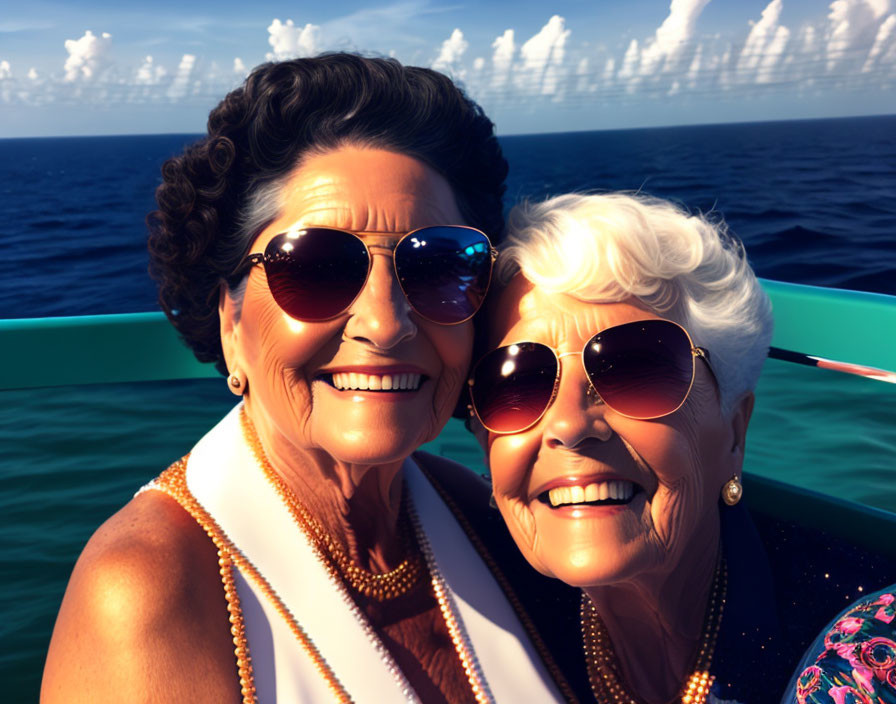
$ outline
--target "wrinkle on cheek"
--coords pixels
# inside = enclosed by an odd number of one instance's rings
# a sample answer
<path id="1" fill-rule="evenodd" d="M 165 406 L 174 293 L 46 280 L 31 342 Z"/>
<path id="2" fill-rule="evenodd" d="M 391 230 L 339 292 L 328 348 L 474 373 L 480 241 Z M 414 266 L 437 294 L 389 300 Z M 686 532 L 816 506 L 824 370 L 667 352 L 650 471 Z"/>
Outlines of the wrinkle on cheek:
<path id="1" fill-rule="evenodd" d="M 651 507 L 651 516 L 655 535 L 663 548 L 667 552 L 673 547 L 675 536 L 681 534 L 683 526 L 685 507 L 688 503 L 684 499 L 683 493 L 686 489 L 685 483 L 682 479 L 671 485 L 661 485 L 654 497 Z"/>
<path id="2" fill-rule="evenodd" d="M 456 368 L 442 368 L 433 397 L 433 407 L 434 421 L 439 423 L 453 412 L 461 387 L 463 380 L 460 370 Z"/>
<path id="3" fill-rule="evenodd" d="M 526 546 L 530 550 L 534 552 L 536 548 L 538 540 L 537 528 L 534 516 L 528 505 L 524 502 L 514 499 L 507 499 L 505 505 L 509 507 L 509 511 L 512 517 L 513 524 L 516 528 L 515 531 L 521 539 L 521 544 Z"/>

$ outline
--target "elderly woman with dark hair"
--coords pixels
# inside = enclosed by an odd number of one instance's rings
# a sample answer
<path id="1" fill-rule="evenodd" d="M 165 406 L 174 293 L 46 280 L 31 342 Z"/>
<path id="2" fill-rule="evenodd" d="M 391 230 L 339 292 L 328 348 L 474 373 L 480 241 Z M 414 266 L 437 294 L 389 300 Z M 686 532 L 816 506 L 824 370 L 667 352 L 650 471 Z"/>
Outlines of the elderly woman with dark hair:
<path id="1" fill-rule="evenodd" d="M 538 571 L 582 589 L 578 656 L 597 702 L 770 702 L 783 691 L 789 664 L 769 659 L 778 629 L 769 568 L 740 500 L 745 441 L 756 384 L 772 333 L 771 306 L 738 245 L 719 226 L 665 202 L 640 195 L 566 195 L 514 209 L 499 262 L 499 281 L 505 285 L 489 309 L 489 350 L 475 367 L 470 380 L 472 403 L 487 449 L 496 502 L 521 552 Z"/>
<path id="2" fill-rule="evenodd" d="M 148 245 L 164 311 L 200 360 L 215 362 L 241 403 L 195 446 L 98 530 L 77 562 L 56 623 L 41 690 L 43 702 L 111 701 L 246 702 L 556 700 L 566 688 L 532 626 L 480 553 L 476 536 L 455 512 L 467 491 L 452 499 L 435 479 L 440 462 L 410 456 L 420 445 L 436 437 L 451 414 L 468 371 L 473 339 L 471 321 L 489 286 L 493 253 L 487 234 L 501 234 L 505 165 L 490 122 L 444 75 L 388 60 L 336 54 L 260 66 L 210 114 L 205 138 L 165 164 Z"/>

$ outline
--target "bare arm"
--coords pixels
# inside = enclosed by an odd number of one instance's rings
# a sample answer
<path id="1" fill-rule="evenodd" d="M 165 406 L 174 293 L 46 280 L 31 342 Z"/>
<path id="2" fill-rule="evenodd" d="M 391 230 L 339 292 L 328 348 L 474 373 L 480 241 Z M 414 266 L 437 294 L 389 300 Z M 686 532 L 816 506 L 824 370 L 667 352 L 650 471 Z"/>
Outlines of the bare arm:
<path id="1" fill-rule="evenodd" d="M 92 702 L 240 702 L 241 697 L 227 609 L 214 546 L 196 522 L 173 500 L 158 491 L 143 492 L 105 523 L 92 537 L 75 566 L 55 625 L 43 677 L 40 700 L 44 704 Z"/>

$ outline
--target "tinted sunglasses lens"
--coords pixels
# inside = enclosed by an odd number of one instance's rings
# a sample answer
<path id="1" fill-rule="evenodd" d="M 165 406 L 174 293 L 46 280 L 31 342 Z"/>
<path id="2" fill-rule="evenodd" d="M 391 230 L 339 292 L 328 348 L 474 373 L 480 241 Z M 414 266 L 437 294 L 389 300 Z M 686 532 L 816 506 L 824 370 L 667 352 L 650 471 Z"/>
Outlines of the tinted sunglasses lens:
<path id="1" fill-rule="evenodd" d="M 359 239 L 350 233 L 322 228 L 310 228 L 296 232 L 279 235 L 271 240 L 266 249 L 264 266 L 270 290 L 277 304 L 291 317 L 305 321 L 317 321 L 330 319 L 341 313 L 351 304 L 365 283 L 369 266 L 367 250 Z"/>
<path id="2" fill-rule="evenodd" d="M 395 253 L 395 265 L 400 284 L 413 308 L 422 316 L 434 322 L 445 324 L 459 323 L 471 317 L 481 306 L 489 286 L 492 264 L 490 242 L 484 234 L 469 227 L 434 226 L 421 229 L 404 238 L 397 247 Z"/>
<path id="3" fill-rule="evenodd" d="M 522 343 L 500 348 L 486 355 L 477 365 L 472 379 L 471 394 L 473 405 L 483 424 L 491 431 L 502 433 L 516 432 L 528 427 L 537 421 L 551 402 L 557 373 L 557 360 L 550 348 L 536 343 Z"/>
<path id="4" fill-rule="evenodd" d="M 685 400 L 694 376 L 694 361 L 689 338 L 682 328 L 668 321 L 651 320 L 630 323 L 610 328 L 594 336 L 586 345 L 583 355 L 584 366 L 595 389 L 609 406 L 623 415 L 639 419 L 657 418 L 675 411 Z"/>

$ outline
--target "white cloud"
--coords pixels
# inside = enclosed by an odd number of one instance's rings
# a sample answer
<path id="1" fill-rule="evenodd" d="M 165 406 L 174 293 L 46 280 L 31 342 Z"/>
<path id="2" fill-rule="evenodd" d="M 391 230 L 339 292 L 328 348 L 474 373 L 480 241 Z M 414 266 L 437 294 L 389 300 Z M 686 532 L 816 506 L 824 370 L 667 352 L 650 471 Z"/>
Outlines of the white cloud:
<path id="1" fill-rule="evenodd" d="M 738 78 L 742 81 L 751 81 L 764 57 L 766 50 L 774 40 L 779 26 L 779 21 L 783 6 L 782 0 L 772 0 L 762 12 L 760 20 L 752 24 L 752 28 L 748 35 L 745 43 L 737 62 L 737 68 Z"/>
<path id="2" fill-rule="evenodd" d="M 497 88 L 502 87 L 507 83 L 516 49 L 513 29 L 506 29 L 503 34 L 495 39 L 490 46 L 493 48 L 492 63 L 493 67 L 492 82 L 493 87 Z"/>
<path id="3" fill-rule="evenodd" d="M 184 54 L 181 60 L 174 78 L 167 90 L 167 96 L 173 100 L 178 100 L 184 98 L 190 89 L 191 82 L 194 82 L 193 75 L 196 65 L 196 56 L 191 54 Z"/>
<path id="4" fill-rule="evenodd" d="M 588 79 L 590 59 L 586 56 L 580 60 L 576 68 L 576 75 L 578 78 L 575 89 L 578 92 L 582 93 L 590 91 L 593 88 Z"/>
<path id="5" fill-rule="evenodd" d="M 890 15 L 879 27 L 874 43 L 861 70 L 864 74 L 870 72 L 876 62 L 882 55 L 886 56 L 890 56 L 894 54 L 894 43 L 891 39 L 894 35 L 894 30 L 896 30 L 896 15 Z M 887 54 L 883 54 L 886 47 L 888 49 Z"/>
<path id="6" fill-rule="evenodd" d="M 624 81 L 632 78 L 636 74 L 640 59 L 640 53 L 638 41 L 636 39 L 632 39 L 623 57 L 622 64 L 617 74 L 617 79 Z"/>
<path id="7" fill-rule="evenodd" d="M 772 82 L 775 78 L 775 70 L 778 63 L 782 58 L 791 33 L 788 28 L 783 26 L 778 26 L 772 39 L 765 48 L 764 54 L 761 60 L 756 78 L 756 83 L 767 83 Z"/>
<path id="8" fill-rule="evenodd" d="M 699 78 L 703 67 L 703 45 L 698 45 L 687 71 L 686 77 L 689 85 L 692 88 L 696 87 Z"/>
<path id="9" fill-rule="evenodd" d="M 612 82 L 614 77 L 616 61 L 613 57 L 607 58 L 601 78 L 601 79 L 604 84 L 608 84 Z"/>
<path id="10" fill-rule="evenodd" d="M 670 71 L 677 68 L 682 58 L 689 50 L 695 31 L 697 20 L 709 0 L 671 0 L 669 14 L 655 33 L 654 37 L 644 46 L 640 63 L 640 74 L 653 77 L 657 71 Z"/>
<path id="11" fill-rule="evenodd" d="M 271 60 L 311 55 L 327 50 L 398 45 L 390 54 L 409 64 L 430 65 L 465 81 L 466 90 L 489 110 L 519 105 L 531 110 L 549 101 L 580 105 L 617 100 L 678 100 L 689 95 L 729 97 L 805 90 L 853 90 L 854 85 L 896 89 L 896 0 L 826 0 L 811 18 L 790 28 L 783 25 L 784 0 L 764 0 L 755 20 L 725 34 L 700 34 L 700 22 L 709 0 L 668 0 L 668 11 L 645 33 L 624 38 L 600 36 L 594 28 L 571 26 L 559 15 L 552 16 L 524 42 L 515 28 L 506 28 L 489 43 L 464 34 L 465 26 L 456 27 L 445 41 L 426 42 L 408 16 L 418 18 L 436 11 L 424 0 L 385 0 L 393 4 L 315 25 L 296 26 L 292 20 L 274 20 L 266 28 Z M 64 71 L 24 70 L 25 62 L 12 55 L 0 63 L 0 90 L 8 101 L 73 103 L 158 102 L 209 103 L 234 87 L 261 56 L 227 59 L 203 49 L 183 55 L 177 68 L 146 55 L 125 66 L 113 64 L 111 35 L 87 32 L 79 39 L 66 41 L 67 58 Z M 390 17 L 397 23 L 384 33 L 384 24 L 373 19 Z M 14 77 L 9 62 L 20 67 Z M 260 41 L 265 24 L 256 29 Z"/>
<path id="12" fill-rule="evenodd" d="M 829 7 L 829 30 L 826 50 L 828 71 L 832 71 L 842 62 L 851 63 L 856 59 L 856 52 L 871 44 L 878 30 L 877 25 L 888 8 L 888 0 L 834 0 Z"/>
<path id="13" fill-rule="evenodd" d="M 274 50 L 266 54 L 267 60 L 279 60 L 311 56 L 321 52 L 321 47 L 319 43 L 320 27 L 309 23 L 302 28 L 295 26 L 291 19 L 287 19 L 286 23 L 281 23 L 280 19 L 274 19 L 272 23 L 267 29 L 269 35 L 268 42 Z"/>
<path id="14" fill-rule="evenodd" d="M 518 87 L 531 90 L 544 95 L 553 95 L 557 93 L 564 69 L 565 45 L 571 33 L 565 26 L 565 19 L 555 14 L 540 31 L 524 43 L 520 49 L 520 64 L 516 82 Z"/>
<path id="15" fill-rule="evenodd" d="M 460 29 L 455 28 L 448 39 L 442 43 L 439 55 L 433 62 L 431 67 L 435 70 L 454 75 L 459 76 L 463 75 L 462 69 L 459 68 L 461 60 L 469 45 Z"/>
<path id="16" fill-rule="evenodd" d="M 70 82 L 81 80 L 88 81 L 95 78 L 98 73 L 107 63 L 106 55 L 111 44 L 111 34 L 103 32 L 98 38 L 88 29 L 83 36 L 76 40 L 65 40 L 64 46 L 69 55 L 64 65 L 65 75 L 65 81 Z"/>
<path id="17" fill-rule="evenodd" d="M 13 90 L 15 82 L 12 78 L 11 66 L 8 60 L 0 60 L 0 102 L 4 103 L 8 103 L 12 102 Z"/>
<path id="18" fill-rule="evenodd" d="M 148 55 L 145 58 L 143 63 L 137 71 L 134 81 L 135 84 L 145 86 L 158 85 L 167 74 L 167 70 L 163 67 L 154 63 L 153 57 Z"/>

